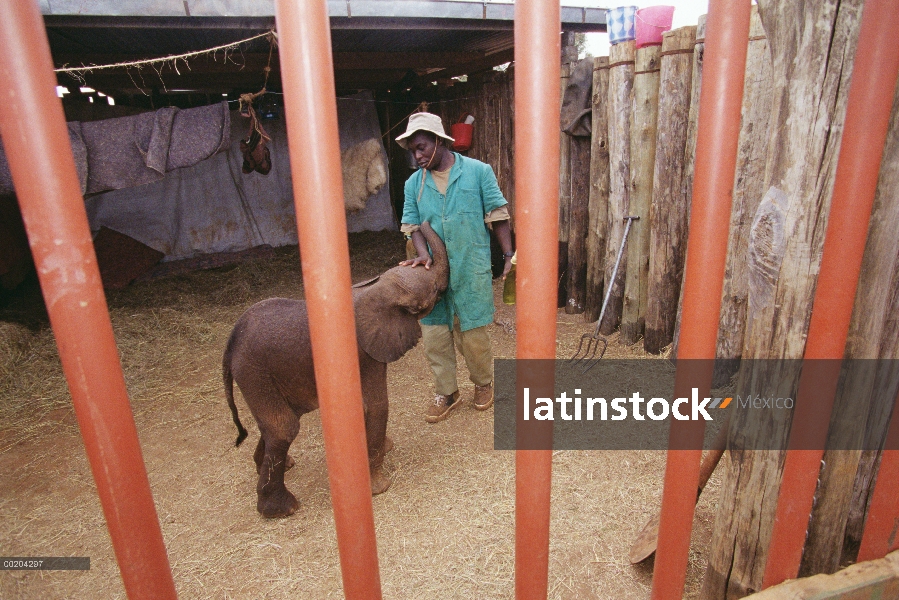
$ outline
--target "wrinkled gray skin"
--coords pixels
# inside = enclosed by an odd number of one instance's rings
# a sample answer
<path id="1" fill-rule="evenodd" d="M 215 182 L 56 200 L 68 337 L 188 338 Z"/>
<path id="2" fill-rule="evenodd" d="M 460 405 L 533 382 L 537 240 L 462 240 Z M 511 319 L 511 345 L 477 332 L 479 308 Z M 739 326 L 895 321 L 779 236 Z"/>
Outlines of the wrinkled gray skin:
<path id="1" fill-rule="evenodd" d="M 297 499 L 284 486 L 284 471 L 293 465 L 287 450 L 299 431 L 299 418 L 319 407 L 315 382 L 305 301 L 276 298 L 256 303 L 239 318 L 230 336 L 223 358 L 223 376 L 226 395 L 238 431 L 237 446 L 246 438 L 247 433 L 239 419 L 233 393 L 233 382 L 237 383 L 258 425 L 261 434 L 254 456 L 259 478 L 257 486 L 257 509 L 264 517 L 281 517 L 293 514 L 298 508 Z M 354 286 L 353 295 L 372 494 L 385 492 L 391 482 L 382 469 L 384 456 L 391 446 L 385 435 L 388 415 L 386 364 L 397 360 L 418 343 L 421 333 L 417 320 L 428 314 L 447 287 L 448 263 L 444 244 L 426 222 L 421 229 L 433 252 L 434 263 L 430 270 L 401 266 L 389 270 L 377 278 Z"/>

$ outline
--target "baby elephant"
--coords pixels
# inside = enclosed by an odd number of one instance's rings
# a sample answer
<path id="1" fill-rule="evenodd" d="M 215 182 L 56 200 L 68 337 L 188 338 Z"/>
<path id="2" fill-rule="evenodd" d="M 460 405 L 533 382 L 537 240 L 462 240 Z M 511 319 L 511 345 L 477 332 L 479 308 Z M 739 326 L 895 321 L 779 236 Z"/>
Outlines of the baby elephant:
<path id="1" fill-rule="evenodd" d="M 257 509 L 264 517 L 281 517 L 293 514 L 298 508 L 297 499 L 284 486 L 284 471 L 293 464 L 287 453 L 290 445 L 299 433 L 299 417 L 318 408 L 318 403 L 305 301 L 276 298 L 256 303 L 239 318 L 229 338 L 223 358 L 223 377 L 226 395 L 238 432 L 238 445 L 248 436 L 238 416 L 233 393 L 233 382 L 237 383 L 261 433 L 254 455 L 259 478 L 257 485 Z M 383 458 L 391 445 L 385 434 L 388 416 L 386 365 L 400 358 L 417 343 L 421 333 L 417 320 L 430 312 L 448 285 L 448 264 L 445 246 L 427 222 L 420 226 L 433 254 L 433 266 L 428 270 L 422 268 L 396 267 L 374 279 L 354 286 L 353 296 L 372 493 L 377 494 L 387 490 L 391 482 L 382 469 Z"/>

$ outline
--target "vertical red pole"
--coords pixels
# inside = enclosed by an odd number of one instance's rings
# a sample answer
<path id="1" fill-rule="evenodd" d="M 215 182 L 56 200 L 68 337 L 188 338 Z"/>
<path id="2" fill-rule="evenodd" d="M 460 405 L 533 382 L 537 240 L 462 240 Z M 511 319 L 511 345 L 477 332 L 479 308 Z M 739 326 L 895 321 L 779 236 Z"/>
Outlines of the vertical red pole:
<path id="1" fill-rule="evenodd" d="M 899 46 L 894 37 L 899 24 L 899 13 L 894 2 L 887 0 L 868 0 L 864 5 L 830 210 L 796 404 L 763 585 L 767 587 L 798 576 L 806 534 L 840 371 L 839 361 L 843 358 L 865 246 L 899 68 Z"/>
<path id="2" fill-rule="evenodd" d="M 0 2 L 0 88 L 5 99 L 0 114 L 0 130 L 41 286 L 88 457 L 127 594 L 133 600 L 177 597 L 129 402 L 100 277 L 62 109 L 55 92 L 56 80 L 42 17 L 35 1 Z"/>
<path id="3" fill-rule="evenodd" d="M 372 507 L 368 461 L 350 275 L 346 219 L 344 205 L 329 19 L 325 0 L 277 0 L 276 9 L 291 166 L 303 276 L 320 409 L 345 596 L 354 599 L 381 599 L 381 592 Z"/>
<path id="4" fill-rule="evenodd" d="M 899 395 L 897 395 L 885 444 L 870 505 L 857 560 L 859 562 L 881 558 L 893 551 L 899 549 L 899 489 Z"/>
<path id="5" fill-rule="evenodd" d="M 558 232 L 559 113 L 561 105 L 559 86 L 547 84 L 559 80 L 561 73 L 560 6 L 558 0 L 517 0 L 515 7 L 515 156 L 518 245 L 517 281 L 516 286 L 518 331 L 516 355 L 518 359 L 556 359 L 556 307 Z M 552 449 L 540 450 L 517 450 L 516 455 L 516 563 L 515 592 L 518 599 L 546 599 L 548 591 L 548 561 Z"/>
<path id="6" fill-rule="evenodd" d="M 698 387 L 700 396 L 708 395 L 711 384 L 725 265 L 739 131 L 751 6 L 750 1 L 710 0 L 709 7 L 696 148 L 696 157 L 681 329 L 675 385 L 675 396 L 688 397 L 689 387 Z M 672 421 L 664 482 L 661 516 L 651 599 L 681 599 L 684 588 L 698 483 L 704 425 L 703 421 Z"/>

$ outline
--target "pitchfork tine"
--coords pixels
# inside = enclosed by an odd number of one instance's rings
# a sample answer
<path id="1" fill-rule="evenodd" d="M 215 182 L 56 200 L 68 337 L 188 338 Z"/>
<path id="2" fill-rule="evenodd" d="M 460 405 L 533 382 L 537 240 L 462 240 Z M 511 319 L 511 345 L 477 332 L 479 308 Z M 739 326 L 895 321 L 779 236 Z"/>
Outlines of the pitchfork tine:
<path id="1" fill-rule="evenodd" d="M 607 349 L 608 343 L 607 339 L 599 335 L 601 323 L 613 289 L 618 270 L 632 222 L 639 219 L 638 215 L 624 217 L 626 225 L 609 284 L 597 323 L 593 334 L 584 334 L 581 338 L 576 352 L 568 362 L 576 364 L 589 360 L 594 361 L 590 364 L 584 366 L 583 373 L 594 366 L 602 357 Z M 579 356 L 585 340 L 587 340 L 587 345 L 583 356 Z M 598 358 L 594 359 L 601 342 L 603 347 Z"/>

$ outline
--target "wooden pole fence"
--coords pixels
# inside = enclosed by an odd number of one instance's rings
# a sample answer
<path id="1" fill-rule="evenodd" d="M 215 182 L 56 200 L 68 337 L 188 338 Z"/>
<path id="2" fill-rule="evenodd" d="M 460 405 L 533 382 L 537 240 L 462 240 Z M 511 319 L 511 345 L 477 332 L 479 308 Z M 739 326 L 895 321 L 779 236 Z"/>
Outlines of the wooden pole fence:
<path id="1" fill-rule="evenodd" d="M 682 28 L 664 33 L 661 54 L 657 144 L 654 167 L 652 197 L 649 215 L 649 266 L 644 341 L 644 349 L 650 353 L 657 354 L 672 342 L 685 260 L 687 233 L 688 198 L 684 192 L 684 159 L 686 148 L 696 26 Z"/>
<path id="2" fill-rule="evenodd" d="M 633 224 L 627 246 L 627 265 L 621 323 L 620 342 L 629 345 L 634 344 L 643 335 L 648 295 L 650 232 L 651 225 L 649 216 L 652 199 L 654 166 L 655 162 L 660 74 L 661 46 L 649 46 L 636 50 L 633 95 L 633 107 L 630 136 L 630 201 L 628 214 L 639 217 Z"/>

